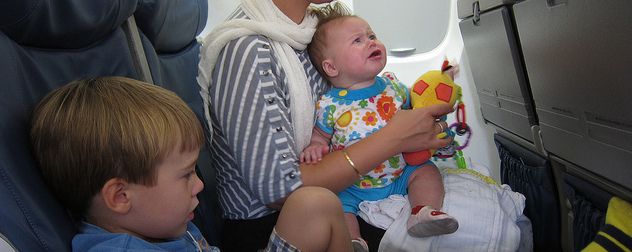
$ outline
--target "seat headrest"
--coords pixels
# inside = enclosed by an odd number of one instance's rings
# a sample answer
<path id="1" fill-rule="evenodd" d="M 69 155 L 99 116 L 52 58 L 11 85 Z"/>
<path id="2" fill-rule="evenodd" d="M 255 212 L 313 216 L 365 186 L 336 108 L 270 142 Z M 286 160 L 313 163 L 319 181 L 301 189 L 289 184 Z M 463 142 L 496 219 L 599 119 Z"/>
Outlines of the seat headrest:
<path id="1" fill-rule="evenodd" d="M 160 53 L 173 53 L 190 46 L 190 44 L 195 38 L 204 28 L 206 24 L 208 12 L 208 0 L 182 1 L 139 0 L 137 10 L 134 14 L 137 25 L 150 41 L 156 51 Z"/>
<path id="2" fill-rule="evenodd" d="M 135 12 L 138 0 L 98 1 L 72 0 L 22 0 L 12 1 L 2 0 L 0 4 L 0 30 L 14 41 L 21 45 L 45 48 L 70 49 L 81 48 L 92 44 L 108 35 Z"/>

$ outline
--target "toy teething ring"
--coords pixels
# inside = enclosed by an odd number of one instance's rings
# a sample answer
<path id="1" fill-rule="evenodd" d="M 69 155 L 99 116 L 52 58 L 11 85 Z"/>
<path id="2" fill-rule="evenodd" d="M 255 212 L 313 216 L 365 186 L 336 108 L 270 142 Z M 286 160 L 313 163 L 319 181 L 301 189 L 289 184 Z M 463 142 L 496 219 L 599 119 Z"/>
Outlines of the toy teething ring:
<path id="1" fill-rule="evenodd" d="M 466 142 L 461 146 L 454 147 L 457 149 L 455 150 L 461 150 L 465 148 L 468 145 L 471 138 L 472 133 L 468 125 L 464 123 L 456 122 L 449 126 L 451 127 L 448 127 L 459 135 L 463 135 L 466 133 L 468 133 L 468 135 L 466 139 Z"/>

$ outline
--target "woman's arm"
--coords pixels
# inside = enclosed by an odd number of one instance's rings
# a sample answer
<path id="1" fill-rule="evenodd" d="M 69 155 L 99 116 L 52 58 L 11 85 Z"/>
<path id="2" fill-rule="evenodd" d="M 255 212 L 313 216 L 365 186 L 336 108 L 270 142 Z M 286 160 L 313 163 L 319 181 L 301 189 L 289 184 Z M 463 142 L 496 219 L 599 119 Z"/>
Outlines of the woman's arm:
<path id="1" fill-rule="evenodd" d="M 218 171 L 222 196 L 231 200 L 238 209 L 246 202 L 254 209 L 288 195 L 302 183 L 299 178 L 297 164 L 298 156 L 295 152 L 291 138 L 293 133 L 289 120 L 289 109 L 286 100 L 286 87 L 279 83 L 279 70 L 272 60 L 271 48 L 266 38 L 258 36 L 247 36 L 235 40 L 226 45 L 216 64 L 213 74 L 213 82 L 210 88 L 210 100 L 217 127 L 214 137 L 213 151 L 217 153 Z"/>
<path id="2" fill-rule="evenodd" d="M 453 107 L 448 104 L 442 104 L 411 110 L 402 110 L 395 114 L 386 126 L 345 149 L 346 153 L 352 161 L 356 169 L 363 175 L 369 172 L 389 158 L 399 153 L 417 151 L 425 149 L 445 147 L 452 142 L 453 138 L 438 139 L 437 135 L 441 132 L 441 127 L 435 124 L 440 123 L 447 129 L 447 122 L 435 120 L 453 111 Z M 318 164 L 312 165 L 301 163 L 300 167 L 302 175 L 303 186 L 319 186 L 327 188 L 338 194 L 358 180 L 358 175 L 346 158 L 342 151 L 335 151 L 324 156 Z M 273 209 L 280 209 L 285 199 L 266 205 Z"/>
<path id="3" fill-rule="evenodd" d="M 345 149 L 347 154 L 361 174 L 365 175 L 387 159 L 399 153 L 416 151 L 425 149 L 445 147 L 452 142 L 453 138 L 440 139 L 436 137 L 442 128 L 435 123 L 443 123 L 443 128 L 447 128 L 446 122 L 436 122 L 436 120 L 453 111 L 453 107 L 448 104 L 444 104 L 411 110 L 402 110 L 395 114 L 386 126 Z M 324 156 L 318 164 L 314 165 L 300 164 L 302 180 L 305 186 L 314 185 L 326 187 L 336 193 L 340 192 L 352 184 L 358 179 L 358 175 L 347 160 L 342 151 L 336 151 Z"/>

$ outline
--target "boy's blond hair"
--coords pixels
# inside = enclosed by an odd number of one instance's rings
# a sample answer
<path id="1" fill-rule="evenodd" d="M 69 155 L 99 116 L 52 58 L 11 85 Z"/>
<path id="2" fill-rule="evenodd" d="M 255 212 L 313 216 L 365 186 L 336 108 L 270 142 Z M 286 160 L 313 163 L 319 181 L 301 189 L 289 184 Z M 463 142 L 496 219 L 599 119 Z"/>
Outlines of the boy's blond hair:
<path id="1" fill-rule="evenodd" d="M 327 30 L 322 26 L 333 21 L 340 22 L 349 17 L 357 17 L 343 4 L 338 2 L 334 2 L 311 10 L 312 15 L 317 16 L 319 20 L 317 27 L 311 42 L 308 46 L 308 52 L 311 61 L 323 78 L 328 79 L 330 78 L 324 71 L 322 65 L 324 58 L 323 52 L 327 47 Z"/>
<path id="2" fill-rule="evenodd" d="M 200 122 L 187 104 L 174 93 L 160 87 L 124 77 L 101 77 L 92 79 L 74 81 L 46 95 L 33 112 L 30 133 L 31 144 L 39 165 L 43 177 L 51 189 L 77 221 L 84 217 L 94 197 L 99 193 L 106 182 L 113 178 L 120 178 L 130 183 L 154 186 L 157 175 L 155 169 L 169 153 L 195 150 L 204 145 L 204 135 Z"/>

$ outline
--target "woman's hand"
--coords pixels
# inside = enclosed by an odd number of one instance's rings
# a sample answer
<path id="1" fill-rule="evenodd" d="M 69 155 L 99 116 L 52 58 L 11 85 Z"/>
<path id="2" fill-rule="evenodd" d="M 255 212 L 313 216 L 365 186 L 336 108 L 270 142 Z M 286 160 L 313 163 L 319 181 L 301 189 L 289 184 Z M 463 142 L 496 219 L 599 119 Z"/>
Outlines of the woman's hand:
<path id="1" fill-rule="evenodd" d="M 429 149 L 435 149 L 444 147 L 448 145 L 452 142 L 453 138 L 449 137 L 441 139 L 436 136 L 448 128 L 446 121 L 436 120 L 443 117 L 448 113 L 453 112 L 454 108 L 448 104 L 432 105 L 411 110 L 401 110 L 393 116 L 386 126 L 382 130 L 388 132 L 383 132 L 386 136 L 390 135 L 398 137 L 395 140 L 400 142 L 400 152 L 411 152 Z"/>

